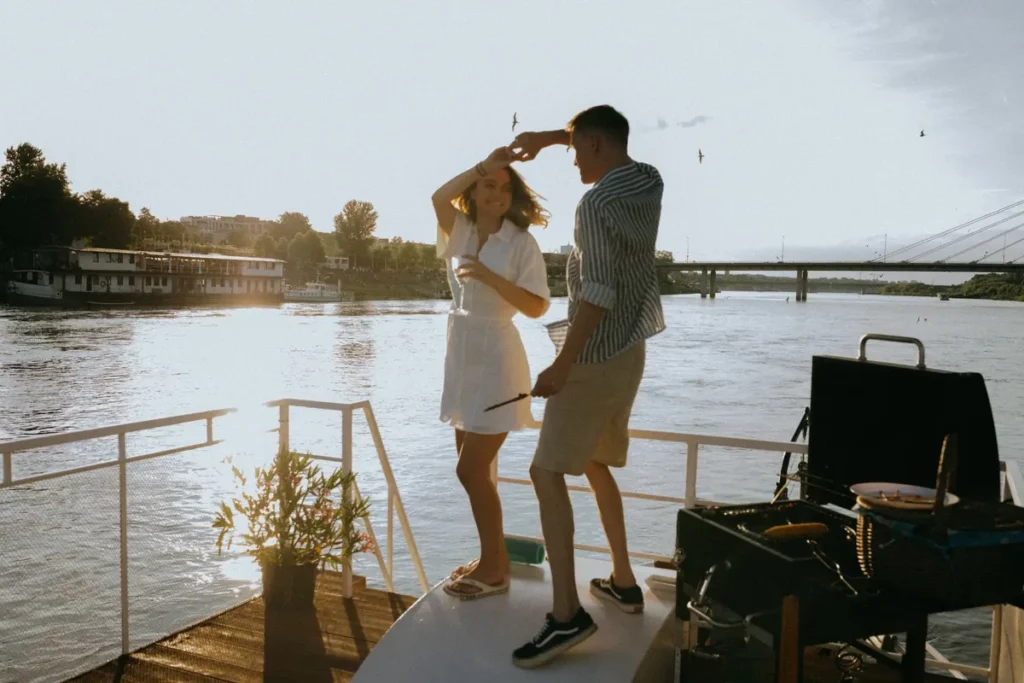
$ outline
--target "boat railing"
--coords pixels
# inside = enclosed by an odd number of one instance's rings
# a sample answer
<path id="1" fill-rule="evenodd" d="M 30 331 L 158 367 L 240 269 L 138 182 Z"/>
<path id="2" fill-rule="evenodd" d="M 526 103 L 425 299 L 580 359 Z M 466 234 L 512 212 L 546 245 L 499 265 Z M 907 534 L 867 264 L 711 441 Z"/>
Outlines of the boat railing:
<path id="1" fill-rule="evenodd" d="M 0 459 L 2 475 L 0 490 L 18 488 L 88 472 L 118 468 L 119 530 L 119 569 L 121 654 L 130 653 L 129 554 L 129 505 L 128 468 L 135 463 L 212 447 L 224 442 L 214 438 L 214 420 L 237 411 L 233 409 L 219 409 L 175 416 L 57 434 L 0 442 Z M 429 585 L 371 405 L 368 401 L 349 404 L 283 399 L 266 404 L 278 408 L 279 425 L 277 429 L 279 445 L 288 448 L 290 412 L 294 408 L 320 409 L 340 413 L 342 420 L 342 444 L 340 457 L 313 455 L 314 459 L 340 463 L 345 472 L 352 472 L 352 437 L 353 419 L 358 412 L 365 418 L 387 483 L 388 512 L 386 560 L 376 540 L 376 535 L 368 515 L 362 519 L 372 543 L 387 589 L 393 592 L 393 575 L 394 521 L 397 514 L 421 590 L 428 591 Z M 49 472 L 20 477 L 15 476 L 14 459 L 32 451 L 114 437 L 117 443 L 117 458 Z M 127 436 L 134 433 L 198 423 L 206 422 L 206 439 L 182 446 L 138 455 L 129 455 Z M 352 597 L 352 573 L 350 559 L 342 566 L 345 597 Z M 358 487 L 354 486 L 349 495 L 359 496 Z"/>
<path id="2" fill-rule="evenodd" d="M 232 409 L 221 409 L 59 434 L 33 437 L 0 443 L 0 460 L 2 467 L 0 490 L 29 485 L 94 470 L 118 468 L 119 478 L 121 648 L 123 653 L 129 653 L 128 550 L 128 502 L 127 469 L 133 463 L 210 447 L 223 442 L 214 438 L 214 419 L 236 411 Z M 374 552 L 388 590 L 393 591 L 394 545 L 394 523 L 397 515 L 421 590 L 428 591 L 429 584 L 370 401 L 338 403 L 282 398 L 266 405 L 278 408 L 278 446 L 289 448 L 292 411 L 297 408 L 339 413 L 341 420 L 341 453 L 337 456 L 313 455 L 314 459 L 339 463 L 345 472 L 353 471 L 353 423 L 358 412 L 366 421 L 387 486 L 387 542 L 383 553 L 368 515 L 361 520 L 371 538 Z M 684 495 L 680 497 L 624 490 L 623 498 L 676 504 L 689 508 L 714 503 L 697 497 L 698 464 L 702 449 L 712 447 L 776 454 L 786 452 L 798 455 L 807 454 L 807 444 L 799 442 L 774 441 L 716 435 L 632 429 L 629 436 L 636 440 L 676 444 L 685 449 Z M 1011 679 L 998 677 L 1021 662 L 1021 636 L 1024 632 L 1024 611 L 1012 606 L 993 607 L 990 662 L 987 668 L 949 662 L 932 648 L 928 664 L 946 669 L 961 679 L 963 673 L 986 676 L 993 683 Z M 14 476 L 13 457 L 35 450 L 104 438 L 117 438 L 117 459 L 18 478 Z M 126 438 L 128 434 L 205 421 L 207 438 L 199 442 L 141 455 L 129 455 Z M 1002 465 L 1004 498 L 1020 505 L 1024 499 L 1024 480 L 1016 463 L 1008 462 Z M 636 558 L 649 561 L 671 560 L 665 554 L 638 551 L 631 554 Z M 495 469 L 494 475 L 499 483 L 532 486 L 528 479 L 498 476 Z M 607 547 L 577 544 L 577 550 L 610 554 Z M 351 595 L 351 566 L 344 566 L 343 575 L 346 594 Z M 569 490 L 588 492 L 590 487 L 573 485 Z M 351 495 L 359 496 L 358 488 L 354 486 Z"/>

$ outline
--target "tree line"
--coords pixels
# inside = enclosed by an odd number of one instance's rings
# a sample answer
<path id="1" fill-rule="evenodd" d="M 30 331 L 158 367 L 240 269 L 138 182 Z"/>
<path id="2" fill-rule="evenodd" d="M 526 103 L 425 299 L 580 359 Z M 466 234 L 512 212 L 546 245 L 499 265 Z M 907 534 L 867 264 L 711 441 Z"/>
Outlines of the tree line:
<path id="1" fill-rule="evenodd" d="M 350 267 L 360 270 L 410 270 L 435 269 L 439 266 L 432 245 L 405 242 L 398 237 L 385 242 L 374 237 L 379 215 L 371 202 L 350 200 L 335 217 L 333 233 L 316 232 L 307 216 L 299 212 L 283 212 L 269 229 L 254 240 L 246 231 L 235 230 L 219 245 L 204 243 L 195 226 L 175 220 L 160 220 L 144 206 L 136 216 L 127 202 L 95 189 L 78 194 L 71 192 L 66 164 L 48 163 L 42 150 L 28 143 L 6 149 L 0 177 L 0 260 L 44 246 L 69 246 L 78 239 L 94 247 L 152 250 L 184 250 L 208 253 L 212 251 L 275 258 L 287 261 L 291 269 L 306 271 L 320 268 L 329 254 L 339 253 L 349 258 Z"/>

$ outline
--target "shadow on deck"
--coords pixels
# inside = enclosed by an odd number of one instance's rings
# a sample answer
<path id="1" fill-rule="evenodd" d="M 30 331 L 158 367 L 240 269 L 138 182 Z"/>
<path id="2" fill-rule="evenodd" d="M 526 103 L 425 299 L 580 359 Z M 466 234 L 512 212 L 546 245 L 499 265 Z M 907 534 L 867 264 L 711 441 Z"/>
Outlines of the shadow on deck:
<path id="1" fill-rule="evenodd" d="M 343 599 L 340 573 L 323 572 L 318 579 L 314 610 L 265 612 L 262 598 L 257 598 L 71 680 L 76 683 L 156 682 L 160 681 L 205 682 L 302 681 L 310 683 L 348 682 L 374 646 L 397 619 L 415 600 L 411 597 L 368 588 L 363 577 L 353 577 L 353 599 Z"/>

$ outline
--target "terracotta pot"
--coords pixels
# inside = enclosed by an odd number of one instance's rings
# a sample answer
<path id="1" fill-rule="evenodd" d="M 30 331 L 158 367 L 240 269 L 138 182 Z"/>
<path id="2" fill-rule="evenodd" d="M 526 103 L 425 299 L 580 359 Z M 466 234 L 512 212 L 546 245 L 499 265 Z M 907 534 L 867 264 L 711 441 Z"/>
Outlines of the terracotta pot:
<path id="1" fill-rule="evenodd" d="M 261 565 L 263 590 L 262 595 L 267 608 L 278 609 L 301 609 L 312 608 L 317 574 L 316 564 L 292 565 L 282 565 Z"/>

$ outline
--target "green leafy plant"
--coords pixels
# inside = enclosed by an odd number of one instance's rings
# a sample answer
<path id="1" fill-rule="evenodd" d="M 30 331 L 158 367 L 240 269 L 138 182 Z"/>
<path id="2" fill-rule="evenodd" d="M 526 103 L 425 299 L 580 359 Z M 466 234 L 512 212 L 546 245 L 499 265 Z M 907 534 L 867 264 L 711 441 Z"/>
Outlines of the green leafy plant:
<path id="1" fill-rule="evenodd" d="M 247 490 L 248 478 L 232 463 L 233 474 L 240 491 L 230 502 L 222 502 L 211 526 L 220 530 L 216 544 L 219 555 L 223 552 L 225 538 L 229 550 L 237 533 L 247 554 L 255 558 L 262 567 L 316 564 L 320 569 L 329 566 L 336 569 L 356 554 L 375 550 L 370 537 L 356 528 L 355 521 L 369 513 L 369 498 L 349 496 L 356 479 L 354 473 L 345 474 L 340 468 L 328 475 L 310 457 L 281 448 L 270 467 L 254 469 L 253 490 Z M 243 531 L 237 525 L 237 517 L 245 518 L 247 529 Z"/>

